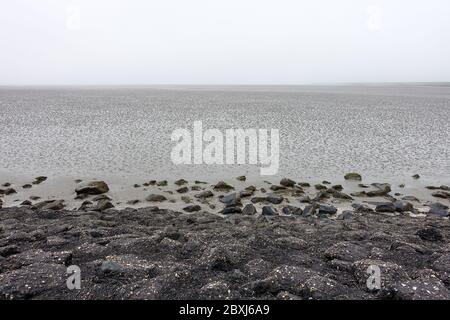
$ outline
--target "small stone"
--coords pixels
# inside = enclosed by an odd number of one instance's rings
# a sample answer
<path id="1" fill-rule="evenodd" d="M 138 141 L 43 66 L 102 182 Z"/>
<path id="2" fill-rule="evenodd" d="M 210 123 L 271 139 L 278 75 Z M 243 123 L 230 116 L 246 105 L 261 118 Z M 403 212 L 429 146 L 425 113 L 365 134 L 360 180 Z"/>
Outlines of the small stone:
<path id="1" fill-rule="evenodd" d="M 8 188 L 4 190 L 3 189 L 3 193 L 4 195 L 8 195 L 17 193 L 15 189 L 11 188 Z"/>
<path id="2" fill-rule="evenodd" d="M 167 180 L 163 180 L 158 182 L 155 184 L 158 186 L 167 186 L 168 184 Z"/>
<path id="3" fill-rule="evenodd" d="M 394 203 L 395 208 L 397 212 L 407 212 L 405 211 L 413 212 L 414 208 L 412 204 L 411 203 L 406 201 L 396 200 Z"/>
<path id="4" fill-rule="evenodd" d="M 300 182 L 297 184 L 301 187 L 310 187 L 310 184 L 307 182 Z"/>
<path id="5" fill-rule="evenodd" d="M 271 185 L 270 188 L 270 190 L 275 191 L 285 190 L 286 188 L 287 187 L 275 185 Z"/>
<path id="6" fill-rule="evenodd" d="M 236 193 L 232 193 L 222 197 L 221 199 L 220 197 L 220 202 L 224 203 L 227 206 L 238 206 L 242 205 L 239 197 Z"/>
<path id="7" fill-rule="evenodd" d="M 342 191 L 343 190 L 343 186 L 339 184 L 335 185 L 334 184 L 331 188 L 338 191 Z"/>
<path id="8" fill-rule="evenodd" d="M 34 182 L 32 183 L 36 185 L 37 184 L 39 184 L 47 180 L 47 177 L 43 176 L 40 176 L 36 177 Z"/>
<path id="9" fill-rule="evenodd" d="M 188 181 L 184 179 L 180 179 L 176 181 L 175 180 L 174 184 L 180 186 L 188 183 Z"/>
<path id="10" fill-rule="evenodd" d="M 272 215 L 276 215 L 278 214 L 276 210 L 277 209 L 275 209 L 271 206 L 264 206 L 262 209 L 262 215 L 267 215 L 271 216 Z"/>
<path id="11" fill-rule="evenodd" d="M 302 215 L 303 212 L 302 209 L 294 206 L 287 206 L 282 208 L 282 213 L 288 215 Z"/>
<path id="12" fill-rule="evenodd" d="M 134 188 L 138 188 L 142 186 L 138 184 L 134 184 Z"/>
<path id="13" fill-rule="evenodd" d="M 20 204 L 24 206 L 28 206 L 32 205 L 31 201 L 27 200 L 24 201 Z"/>
<path id="14" fill-rule="evenodd" d="M 81 182 L 77 187 L 75 190 L 77 194 L 87 194 L 94 195 L 101 194 L 105 193 L 109 191 L 109 188 L 107 184 L 103 181 L 89 181 L 87 182 Z"/>
<path id="15" fill-rule="evenodd" d="M 42 210 L 52 210 L 56 211 L 61 210 L 65 207 L 64 202 L 64 200 L 48 200 L 38 203 L 34 204 L 33 207 L 34 208 Z"/>
<path id="16" fill-rule="evenodd" d="M 363 213 L 369 213 L 375 211 L 366 205 L 362 204 L 355 203 L 351 205 L 355 210 L 356 212 Z"/>
<path id="17" fill-rule="evenodd" d="M 349 173 L 345 174 L 344 179 L 347 180 L 352 180 L 361 181 L 362 179 L 361 175 L 357 173 L 351 172 L 353 173 Z"/>
<path id="18" fill-rule="evenodd" d="M 284 199 L 283 197 L 275 195 L 268 195 L 265 199 L 266 201 L 271 203 L 274 204 L 280 204 Z"/>
<path id="19" fill-rule="evenodd" d="M 181 193 L 187 193 L 189 191 L 188 187 L 183 187 L 178 189 L 177 188 L 176 192 Z"/>
<path id="20" fill-rule="evenodd" d="M 401 199 L 407 201 L 411 201 L 420 202 L 419 199 L 413 196 L 405 196 Z"/>
<path id="21" fill-rule="evenodd" d="M 189 212 L 196 212 L 201 210 L 201 209 L 200 205 L 190 205 L 188 206 L 183 208 L 184 211 Z"/>
<path id="22" fill-rule="evenodd" d="M 233 187 L 222 181 L 220 181 L 215 185 L 213 189 L 217 191 L 227 191 L 234 190 L 234 187 Z"/>
<path id="23" fill-rule="evenodd" d="M 385 203 L 380 203 L 376 206 L 375 211 L 378 212 L 394 213 L 396 210 L 396 209 L 393 203 L 387 202 Z"/>
<path id="24" fill-rule="evenodd" d="M 246 181 L 246 176 L 238 176 L 236 179 L 239 181 Z"/>
<path id="25" fill-rule="evenodd" d="M 113 208 L 114 206 L 109 200 L 105 199 L 99 201 L 98 202 L 94 208 L 93 210 L 96 211 L 102 211 L 106 210 L 110 208 Z"/>
<path id="26" fill-rule="evenodd" d="M 281 186 L 288 187 L 294 187 L 295 183 L 296 182 L 288 178 L 283 178 L 282 180 L 281 178 L 280 184 Z"/>
<path id="27" fill-rule="evenodd" d="M 207 191 L 200 192 L 200 193 L 195 195 L 196 198 L 203 199 L 209 198 L 214 196 L 214 194 L 209 190 L 205 190 Z"/>
<path id="28" fill-rule="evenodd" d="M 26 184 L 22 186 L 22 188 L 27 189 L 32 188 L 32 185 L 30 184 Z"/>
<path id="29" fill-rule="evenodd" d="M 448 192 L 443 191 L 440 191 L 432 193 L 432 196 L 435 197 L 446 199 L 449 198 L 450 200 L 450 193 Z"/>
<path id="30" fill-rule="evenodd" d="M 317 190 L 325 190 L 328 188 L 325 186 L 320 184 L 316 184 L 315 187 Z"/>
<path id="31" fill-rule="evenodd" d="M 230 214 L 235 214 L 240 213 L 242 212 L 241 208 L 237 207 L 227 207 L 225 208 L 221 211 L 219 212 L 225 215 Z"/>
<path id="32" fill-rule="evenodd" d="M 347 220 L 351 219 L 355 217 L 355 215 L 352 211 L 347 210 L 343 211 L 340 215 L 338 215 L 337 219 L 340 220 Z"/>
<path id="33" fill-rule="evenodd" d="M 146 201 L 153 202 L 160 202 L 165 201 L 168 199 L 165 196 L 157 194 L 150 194 L 150 195 L 146 197 Z"/>
<path id="34" fill-rule="evenodd" d="M 245 215 L 253 215 L 257 213 L 257 211 L 254 205 L 252 204 L 247 204 L 242 210 L 242 214 Z"/>
<path id="35" fill-rule="evenodd" d="M 420 175 L 418 174 L 414 174 L 412 177 L 412 178 L 417 179 L 421 178 L 420 177 Z"/>
<path id="36" fill-rule="evenodd" d="M 327 205 L 320 205 L 319 208 L 319 214 L 323 214 L 330 215 L 336 214 L 337 210 L 338 209 L 333 206 Z"/>

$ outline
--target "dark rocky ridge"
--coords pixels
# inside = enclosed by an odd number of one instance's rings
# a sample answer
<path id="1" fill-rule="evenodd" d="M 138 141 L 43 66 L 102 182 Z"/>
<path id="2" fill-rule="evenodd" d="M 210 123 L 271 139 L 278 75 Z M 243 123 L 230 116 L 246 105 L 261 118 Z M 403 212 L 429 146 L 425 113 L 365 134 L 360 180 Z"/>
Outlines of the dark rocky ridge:
<path id="1" fill-rule="evenodd" d="M 314 299 L 450 299 L 450 220 L 434 216 L 415 218 L 403 215 L 393 217 L 373 212 L 348 212 L 343 219 L 330 219 L 323 215 L 315 216 L 282 215 L 270 216 L 234 214 L 224 217 L 206 213 L 185 214 L 156 208 L 92 211 L 48 211 L 23 207 L 0 209 L 0 299 L 242 299 L 283 299 L 287 298 Z M 381 267 L 382 290 L 372 292 L 366 288 L 367 268 L 370 264 Z M 81 267 L 81 290 L 68 290 L 66 286 L 66 271 L 69 264 Z"/>

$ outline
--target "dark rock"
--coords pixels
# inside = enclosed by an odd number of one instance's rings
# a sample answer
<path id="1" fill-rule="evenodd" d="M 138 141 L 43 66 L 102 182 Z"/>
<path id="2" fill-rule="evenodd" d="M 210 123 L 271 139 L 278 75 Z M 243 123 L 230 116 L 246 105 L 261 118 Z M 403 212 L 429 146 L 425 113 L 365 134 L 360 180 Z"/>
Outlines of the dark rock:
<path id="1" fill-rule="evenodd" d="M 262 215 L 266 215 L 270 216 L 272 215 L 276 215 L 278 214 L 276 210 L 277 209 L 275 209 L 271 206 L 264 206 L 262 209 Z"/>
<path id="2" fill-rule="evenodd" d="M 219 212 L 225 215 L 232 214 L 238 214 L 242 212 L 241 208 L 239 207 L 227 206 L 229 207 L 225 207 L 222 211 Z"/>
<path id="3" fill-rule="evenodd" d="M 214 196 L 214 195 L 210 190 L 206 190 L 202 192 L 199 192 L 201 193 L 195 195 L 196 198 L 203 199 L 209 198 Z"/>
<path id="4" fill-rule="evenodd" d="M 156 182 L 156 186 L 167 186 L 168 184 L 167 180 L 164 180 Z"/>
<path id="5" fill-rule="evenodd" d="M 432 193 L 432 196 L 435 197 L 446 199 L 450 199 L 450 193 L 448 192 L 443 191 L 440 191 Z"/>
<path id="6" fill-rule="evenodd" d="M 397 200 L 394 202 L 395 210 L 398 212 L 405 212 L 410 211 L 408 212 L 413 212 L 414 208 L 412 204 L 411 203 L 406 201 Z"/>
<path id="7" fill-rule="evenodd" d="M 24 201 L 20 204 L 24 206 L 28 206 L 32 205 L 31 201 L 27 200 Z"/>
<path id="8" fill-rule="evenodd" d="M 184 179 L 180 179 L 176 181 L 175 180 L 174 184 L 180 186 L 188 183 L 189 182 Z"/>
<path id="9" fill-rule="evenodd" d="M 265 197 L 265 201 L 266 201 L 273 204 L 279 204 L 283 202 L 284 198 L 282 196 L 274 195 L 269 195 Z"/>
<path id="10" fill-rule="evenodd" d="M 240 197 L 243 198 L 249 197 L 253 195 L 254 193 L 254 191 L 249 190 L 245 189 L 247 190 L 240 191 L 239 194 Z"/>
<path id="11" fill-rule="evenodd" d="M 90 201 L 84 201 L 81 205 L 79 209 L 77 210 L 83 211 L 92 210 L 93 208 L 93 203 Z"/>
<path id="12" fill-rule="evenodd" d="M 337 218 L 339 220 L 346 220 L 353 219 L 355 216 L 354 212 L 348 210 L 344 210 Z"/>
<path id="13" fill-rule="evenodd" d="M 43 176 L 39 176 L 35 178 L 35 182 L 34 180 L 33 183 L 34 184 L 36 185 L 41 183 L 47 180 L 47 177 Z"/>
<path id="14" fill-rule="evenodd" d="M 103 211 L 112 208 L 114 208 L 114 206 L 109 200 L 105 199 L 99 201 L 98 202 L 95 206 L 93 210 L 96 211 Z"/>
<path id="15" fill-rule="evenodd" d="M 315 187 L 317 190 L 325 190 L 328 188 L 325 186 L 320 184 L 316 184 Z"/>
<path id="16" fill-rule="evenodd" d="M 194 191 L 199 191 L 203 189 L 199 186 L 197 185 L 196 185 L 192 186 L 191 185 L 191 190 Z"/>
<path id="17" fill-rule="evenodd" d="M 433 207 L 430 207 L 428 214 L 435 215 L 442 217 L 446 217 L 450 215 L 447 209 L 443 209 L 439 207 L 435 206 L 431 206 Z"/>
<path id="18" fill-rule="evenodd" d="M 306 182 L 300 182 L 297 184 L 301 187 L 310 187 L 310 184 Z"/>
<path id="19" fill-rule="evenodd" d="M 242 210 L 242 214 L 245 215 L 253 215 L 257 213 L 257 211 L 254 205 L 252 204 L 247 204 L 247 206 L 246 204 Z"/>
<path id="20" fill-rule="evenodd" d="M 415 198 L 417 197 L 411 196 L 405 196 L 401 199 L 407 201 L 411 201 L 420 202 L 419 199 Z"/>
<path id="21" fill-rule="evenodd" d="M 89 181 L 85 182 L 81 182 L 74 191 L 78 194 L 86 194 L 95 195 L 105 193 L 109 191 L 109 188 L 107 184 L 103 181 Z"/>
<path id="22" fill-rule="evenodd" d="M 418 174 L 414 174 L 412 177 L 412 178 L 417 179 L 421 178 L 420 177 L 420 175 Z"/>
<path id="23" fill-rule="evenodd" d="M 325 184 L 328 185 L 332 183 L 330 182 L 325 180 L 321 182 L 323 183 L 321 184 Z"/>
<path id="24" fill-rule="evenodd" d="M 213 189 L 217 191 L 223 191 L 228 192 L 226 191 L 234 190 L 234 187 L 233 187 L 222 181 L 220 181 L 215 185 Z"/>
<path id="25" fill-rule="evenodd" d="M 288 215 L 302 215 L 303 212 L 302 209 L 294 206 L 287 206 L 282 208 L 282 213 Z"/>
<path id="26" fill-rule="evenodd" d="M 270 188 L 270 190 L 275 191 L 286 190 L 286 187 L 282 186 L 275 185 L 271 185 Z"/>
<path id="27" fill-rule="evenodd" d="M 377 212 L 394 213 L 396 210 L 396 208 L 393 203 L 387 202 L 385 203 L 380 203 L 376 205 L 375 211 Z"/>
<path id="28" fill-rule="evenodd" d="M 311 216 L 316 214 L 319 208 L 319 205 L 315 203 L 312 204 L 307 206 L 306 206 L 303 211 L 303 216 L 308 217 L 306 216 Z"/>
<path id="29" fill-rule="evenodd" d="M 41 197 L 37 196 L 30 196 L 29 199 L 35 201 L 41 199 Z"/>
<path id="30" fill-rule="evenodd" d="M 353 198 L 349 195 L 345 193 L 341 192 L 338 191 L 333 189 L 329 189 L 330 192 L 334 198 L 339 199 L 349 200 L 353 200 Z"/>
<path id="31" fill-rule="evenodd" d="M 236 194 L 238 193 L 234 193 L 223 196 L 218 200 L 223 203 L 228 207 L 229 206 L 233 206 L 233 207 L 242 205 L 240 197 Z"/>
<path id="32" fill-rule="evenodd" d="M 358 187 L 363 188 L 369 188 L 369 186 L 365 184 L 360 183 L 359 185 L 358 183 Z"/>
<path id="33" fill-rule="evenodd" d="M 183 208 L 184 211 L 189 212 L 196 212 L 201 210 L 201 209 L 200 205 L 190 205 L 188 206 Z"/>
<path id="34" fill-rule="evenodd" d="M 146 197 L 146 201 L 153 202 L 162 202 L 167 200 L 167 198 L 165 196 L 157 194 L 150 194 L 150 195 Z"/>
<path id="35" fill-rule="evenodd" d="M 338 191 L 342 191 L 343 190 L 343 186 L 339 184 L 335 185 L 334 184 L 331 188 Z"/>
<path id="36" fill-rule="evenodd" d="M 0 194 L 9 195 L 17 193 L 15 189 L 11 188 L 7 188 L 3 190 L 2 189 L 2 193 L 1 191 Z"/>
<path id="37" fill-rule="evenodd" d="M 181 193 L 187 193 L 189 191 L 188 187 L 182 187 L 178 189 L 177 188 L 176 192 Z"/>
<path id="38" fill-rule="evenodd" d="M 238 176 L 236 179 L 239 181 L 246 181 L 246 176 Z"/>
<path id="39" fill-rule="evenodd" d="M 318 192 L 312 200 L 313 202 L 317 202 L 325 200 L 329 198 L 330 196 L 328 192 L 324 191 L 319 191 L 321 192 Z"/>
<path id="40" fill-rule="evenodd" d="M 46 200 L 48 201 L 43 201 L 35 204 L 34 203 L 33 208 L 43 210 L 52 210 L 56 211 L 61 210 L 65 207 L 64 202 L 64 200 Z"/>
<path id="41" fill-rule="evenodd" d="M 365 213 L 369 213 L 375 211 L 366 205 L 362 204 L 355 203 L 351 205 L 355 210 L 356 212 Z"/>
<path id="42" fill-rule="evenodd" d="M 133 188 L 134 187 L 135 188 L 139 188 L 142 186 L 138 184 L 134 184 Z"/>
<path id="43" fill-rule="evenodd" d="M 5 183 L 3 183 L 2 186 L 5 187 L 10 187 L 11 185 L 11 183 L 7 182 Z"/>
<path id="44" fill-rule="evenodd" d="M 295 183 L 296 182 L 288 178 L 283 178 L 282 180 L 281 178 L 280 184 L 281 186 L 288 187 L 294 187 Z"/>
<path id="45" fill-rule="evenodd" d="M 361 181 L 362 179 L 361 175 L 357 173 L 347 173 L 346 175 L 345 173 L 344 179 L 347 180 L 352 180 Z"/>
<path id="46" fill-rule="evenodd" d="M 333 206 L 327 205 L 320 205 L 319 208 L 319 214 L 331 215 L 336 214 L 337 210 L 338 209 Z"/>
<path id="47" fill-rule="evenodd" d="M 22 188 L 27 189 L 32 188 L 32 185 L 30 184 L 26 184 L 22 186 Z"/>

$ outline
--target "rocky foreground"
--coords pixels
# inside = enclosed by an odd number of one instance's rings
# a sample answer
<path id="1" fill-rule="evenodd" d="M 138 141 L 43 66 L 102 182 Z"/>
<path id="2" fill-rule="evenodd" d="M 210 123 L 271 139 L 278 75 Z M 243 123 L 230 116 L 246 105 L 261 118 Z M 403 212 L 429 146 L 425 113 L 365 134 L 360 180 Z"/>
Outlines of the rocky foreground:
<path id="1" fill-rule="evenodd" d="M 160 209 L 156 207 L 118 210 L 112 208 L 94 211 L 88 209 L 75 211 L 39 209 L 27 206 L 0 209 L 0 298 L 5 299 L 450 299 L 450 227 L 448 219 L 434 214 L 415 218 L 403 213 L 392 216 L 359 207 L 333 218 L 325 208 L 315 208 L 307 214 L 301 211 L 283 212 L 273 216 L 271 212 L 219 215 L 205 212 L 183 213 Z M 78 265 L 81 271 L 81 289 L 68 290 L 66 283 L 67 266 Z M 378 266 L 381 271 L 381 290 L 369 289 L 367 283 L 369 266 Z"/>

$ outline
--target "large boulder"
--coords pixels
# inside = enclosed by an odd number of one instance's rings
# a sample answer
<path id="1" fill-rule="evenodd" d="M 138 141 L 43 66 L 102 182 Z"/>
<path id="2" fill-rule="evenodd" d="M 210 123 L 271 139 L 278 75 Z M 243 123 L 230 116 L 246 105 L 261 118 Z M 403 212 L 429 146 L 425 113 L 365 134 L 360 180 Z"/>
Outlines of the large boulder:
<path id="1" fill-rule="evenodd" d="M 94 195 L 101 194 L 105 193 L 109 191 L 109 188 L 107 184 L 103 181 L 86 181 L 80 183 L 75 190 L 75 191 L 78 195 L 81 194 L 87 194 Z"/>

